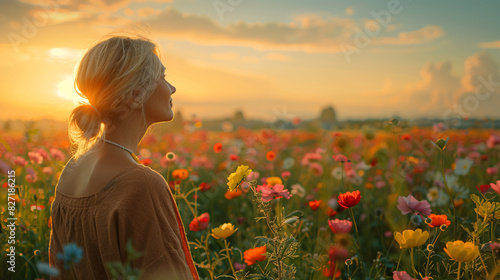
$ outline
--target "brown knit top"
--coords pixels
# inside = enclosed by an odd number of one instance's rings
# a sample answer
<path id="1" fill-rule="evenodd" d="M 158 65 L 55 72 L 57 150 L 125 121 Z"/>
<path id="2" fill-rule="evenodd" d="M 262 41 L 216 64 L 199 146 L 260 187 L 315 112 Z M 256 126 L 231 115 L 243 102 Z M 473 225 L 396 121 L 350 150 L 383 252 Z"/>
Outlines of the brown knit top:
<path id="1" fill-rule="evenodd" d="M 50 235 L 49 260 L 51 266 L 56 266 L 61 272 L 61 277 L 54 277 L 50 279 L 63 279 L 64 274 L 72 273 L 75 279 L 113 279 L 105 263 L 118 261 L 125 262 L 127 258 L 126 243 L 130 239 L 135 250 L 144 254 L 132 262 L 132 266 L 142 270 L 142 279 L 179 279 L 200 280 L 191 255 L 184 228 L 178 209 L 171 191 L 164 177 L 156 171 L 144 165 L 136 164 L 124 169 L 108 182 L 105 187 L 95 194 L 79 197 L 68 196 L 58 192 L 56 187 L 56 195 L 51 207 L 52 226 Z M 56 258 L 56 254 L 63 251 L 63 245 L 74 242 L 83 250 L 83 259 L 74 266 L 74 271 L 64 271 L 64 262 Z"/>

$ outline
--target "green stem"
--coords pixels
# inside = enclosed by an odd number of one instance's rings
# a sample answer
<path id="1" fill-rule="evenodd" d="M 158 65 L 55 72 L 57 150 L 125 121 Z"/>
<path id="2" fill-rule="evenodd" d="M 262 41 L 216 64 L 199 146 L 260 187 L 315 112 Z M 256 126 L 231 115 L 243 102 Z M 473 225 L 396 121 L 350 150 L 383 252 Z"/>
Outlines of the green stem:
<path id="1" fill-rule="evenodd" d="M 446 180 L 444 166 L 443 154 L 443 150 L 442 149 L 440 153 L 441 161 L 441 169 L 445 187 L 449 196 L 452 206 L 453 206 L 454 218 L 455 223 L 454 224 L 454 234 L 455 240 L 457 239 L 458 225 L 458 220 L 456 212 L 456 207 L 454 202 L 454 198 L 452 194 L 451 190 L 448 185 Z"/>
<path id="2" fill-rule="evenodd" d="M 360 261 L 362 265 L 362 271 L 366 276 L 365 265 L 362 254 L 361 246 L 358 229 L 357 226 L 352 209 L 353 208 L 349 207 L 350 212 L 355 228 L 356 235 L 357 241 L 358 252 L 360 257 Z"/>
<path id="3" fill-rule="evenodd" d="M 231 257 L 229 251 L 228 244 L 226 239 L 224 239 L 225 246 L 226 250 L 226 256 L 230 264 L 231 268 L 232 271 L 235 278 L 238 279 L 238 277 L 236 275 L 232 262 Z"/>
<path id="4" fill-rule="evenodd" d="M 416 270 L 414 264 L 414 248 L 411 248 L 411 252 L 410 254 L 412 267 L 412 271 L 414 275 L 415 278 L 416 276 Z"/>
<path id="5" fill-rule="evenodd" d="M 211 279 L 212 280 L 214 280 L 214 274 L 212 269 L 212 265 L 211 261 L 209 248 L 208 243 L 208 241 L 210 233 L 208 233 L 205 241 L 205 245 L 204 248 L 206 253 L 209 266 L 209 271 Z"/>
<path id="6" fill-rule="evenodd" d="M 399 258 L 398 263 L 396 270 L 397 272 L 399 267 L 399 266 L 401 262 L 402 254 L 403 256 L 404 249 L 401 249 L 401 253 Z"/>
<path id="7" fill-rule="evenodd" d="M 457 280 L 459 280 L 460 279 L 461 265 L 462 262 L 459 262 L 458 272 L 457 276 Z"/>
<path id="8" fill-rule="evenodd" d="M 346 191 L 346 187 L 344 183 L 344 175 L 343 177 L 344 171 L 344 163 L 342 160 L 341 165 L 341 181 L 344 191 Z"/>

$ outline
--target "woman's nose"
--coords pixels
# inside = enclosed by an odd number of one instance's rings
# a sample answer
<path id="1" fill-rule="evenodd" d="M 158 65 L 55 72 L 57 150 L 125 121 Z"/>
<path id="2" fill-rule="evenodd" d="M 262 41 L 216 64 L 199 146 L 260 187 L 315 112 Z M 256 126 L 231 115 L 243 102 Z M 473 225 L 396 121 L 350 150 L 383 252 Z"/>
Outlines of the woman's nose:
<path id="1" fill-rule="evenodd" d="M 171 89 L 173 95 L 176 91 L 176 89 L 173 85 L 169 84 L 169 85 Z"/>

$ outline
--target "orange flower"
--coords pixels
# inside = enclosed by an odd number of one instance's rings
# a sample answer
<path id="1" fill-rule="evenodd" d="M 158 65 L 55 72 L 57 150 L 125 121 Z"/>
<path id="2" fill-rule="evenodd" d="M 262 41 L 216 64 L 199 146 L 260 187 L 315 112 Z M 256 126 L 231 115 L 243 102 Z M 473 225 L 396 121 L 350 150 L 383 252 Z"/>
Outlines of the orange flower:
<path id="1" fill-rule="evenodd" d="M 48 222 L 48 227 L 51 228 L 52 224 L 52 218 L 50 215 Z"/>
<path id="2" fill-rule="evenodd" d="M 178 179 L 182 180 L 187 178 L 189 174 L 188 170 L 184 169 L 177 169 L 173 171 L 172 175 L 174 179 Z"/>
<path id="3" fill-rule="evenodd" d="M 352 192 L 347 192 L 343 194 L 339 194 L 338 199 L 338 203 L 341 207 L 346 208 L 348 208 L 357 205 L 360 201 L 361 197 L 360 192 L 361 191 L 357 190 Z"/>
<path id="4" fill-rule="evenodd" d="M 266 258 L 266 253 L 267 251 L 266 246 L 261 246 L 263 247 L 258 247 L 244 251 L 244 257 L 245 261 L 249 266 L 255 264 L 256 261 L 264 261 Z"/>
<path id="5" fill-rule="evenodd" d="M 271 151 L 269 151 L 268 153 L 267 151 L 266 158 L 267 160 L 272 161 L 274 160 L 276 155 L 275 156 L 275 152 Z"/>
<path id="6" fill-rule="evenodd" d="M 433 220 L 432 221 L 429 225 L 431 227 L 439 227 L 444 224 L 444 225 L 448 226 L 452 223 L 446 218 L 448 218 L 447 215 L 441 215 L 431 214 L 427 217 Z"/>
<path id="7" fill-rule="evenodd" d="M 368 189 L 372 189 L 374 187 L 373 183 L 371 183 L 367 182 L 366 184 L 365 182 L 365 188 Z"/>
<path id="8" fill-rule="evenodd" d="M 225 198 L 229 200 L 230 200 L 237 197 L 241 196 L 243 192 L 242 191 L 239 187 L 237 190 L 238 191 L 230 191 L 228 190 L 224 195 Z"/>
<path id="9" fill-rule="evenodd" d="M 308 203 L 312 210 L 315 211 L 320 207 L 321 201 L 322 200 L 311 200 L 313 201 L 309 201 Z"/>

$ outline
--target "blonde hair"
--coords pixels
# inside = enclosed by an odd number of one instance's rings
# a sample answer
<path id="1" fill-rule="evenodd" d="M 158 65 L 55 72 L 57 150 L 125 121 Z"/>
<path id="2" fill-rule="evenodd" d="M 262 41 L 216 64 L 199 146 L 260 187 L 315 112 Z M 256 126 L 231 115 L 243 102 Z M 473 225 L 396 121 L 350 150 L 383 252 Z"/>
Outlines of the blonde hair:
<path id="1" fill-rule="evenodd" d="M 159 60 L 159 50 L 157 45 L 147 38 L 135 35 L 135 38 L 128 36 L 113 36 L 92 46 L 81 59 L 77 69 L 75 80 L 75 91 L 82 97 L 87 99 L 91 105 L 82 103 L 71 112 L 68 122 L 68 133 L 71 145 L 71 151 L 76 161 L 79 157 L 89 151 L 101 139 L 105 139 L 105 123 L 113 122 L 121 118 L 124 112 L 137 108 L 142 107 L 143 122 L 146 124 L 143 105 L 152 94 L 156 86 L 156 82 L 162 75 L 162 66 Z"/>

